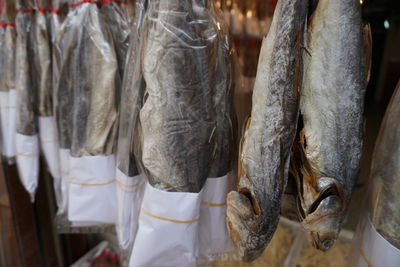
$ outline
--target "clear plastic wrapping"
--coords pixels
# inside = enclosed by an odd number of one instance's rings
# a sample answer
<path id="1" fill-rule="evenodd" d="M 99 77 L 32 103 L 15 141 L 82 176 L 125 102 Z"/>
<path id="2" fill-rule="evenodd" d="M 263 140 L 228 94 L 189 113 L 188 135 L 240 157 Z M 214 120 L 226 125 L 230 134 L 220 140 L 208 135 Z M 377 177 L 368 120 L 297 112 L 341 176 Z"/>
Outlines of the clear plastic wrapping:
<path id="1" fill-rule="evenodd" d="M 227 175 L 232 170 L 233 146 L 236 126 L 232 104 L 233 84 L 232 51 L 226 28 L 222 22 L 222 15 L 215 10 L 212 1 L 172 0 L 137 1 L 135 22 L 133 27 L 122 89 L 118 153 L 118 177 L 125 175 L 125 184 L 120 188 L 130 188 L 133 194 L 122 193 L 119 202 L 119 212 L 123 214 L 119 221 L 120 244 L 125 249 L 134 243 L 130 262 L 131 266 L 143 266 L 162 263 L 173 266 L 192 266 L 199 255 L 229 251 L 230 244 L 226 229 L 224 200 L 228 186 L 233 176 Z M 204 249 L 203 245 L 209 238 L 209 224 L 221 226 L 222 231 L 215 236 L 223 245 Z M 158 250 L 145 256 L 142 252 L 155 246 L 155 240 L 166 235 L 170 236 L 157 243 Z M 205 237 L 200 245 L 197 235 Z M 206 184 L 209 178 L 216 181 Z M 143 179 L 149 183 L 144 187 Z M 126 211 L 134 206 L 136 210 Z M 177 211 L 177 203 L 182 206 Z"/>
<path id="2" fill-rule="evenodd" d="M 142 72 L 145 83 L 145 90 L 136 138 L 138 138 L 138 151 L 137 156 L 142 170 L 152 185 L 160 189 L 168 191 L 199 192 L 208 176 L 213 160 L 213 154 L 217 145 L 216 140 L 218 111 L 215 107 L 214 100 L 218 101 L 217 82 L 219 73 L 226 70 L 218 70 L 218 55 L 221 36 L 211 2 L 207 1 L 150 1 L 144 24 L 146 34 L 143 38 L 141 57 Z"/>
<path id="3" fill-rule="evenodd" d="M 70 1 L 68 14 L 56 39 L 56 53 L 57 63 L 60 67 L 60 75 L 55 94 L 55 111 L 59 135 L 61 158 L 61 167 L 66 174 L 63 178 L 67 180 L 68 204 L 66 208 L 68 212 L 68 220 L 76 227 L 98 226 L 106 224 L 112 225 L 116 220 L 115 163 L 116 137 L 118 122 L 118 111 L 120 79 L 116 54 L 113 39 L 110 31 L 101 14 L 96 1 Z"/>
<path id="4" fill-rule="evenodd" d="M 105 22 L 109 27 L 113 38 L 116 50 L 119 68 L 119 72 L 122 79 L 123 76 L 129 42 L 129 37 L 131 28 L 130 25 L 130 17 L 129 17 L 127 0 L 119 1 L 106 0 L 102 0 L 101 14 L 103 14 Z"/>
<path id="5" fill-rule="evenodd" d="M 18 0 L 16 3 L 17 10 L 16 23 L 17 36 L 16 43 L 16 78 L 17 106 L 16 144 L 17 164 L 21 181 L 25 188 L 31 196 L 33 202 L 38 182 L 39 158 L 39 150 L 38 127 L 37 119 L 38 109 L 37 97 L 38 93 L 37 80 L 35 74 L 34 64 L 32 60 L 34 57 L 34 34 L 32 29 L 33 18 L 31 0 Z"/>
<path id="6" fill-rule="evenodd" d="M 400 249 L 400 167 L 400 126 L 398 122 L 400 114 L 400 82 L 399 82 L 386 112 L 375 147 L 370 177 L 371 184 L 371 200 L 370 205 L 371 219 L 374 226 L 379 233 L 394 246 Z"/>

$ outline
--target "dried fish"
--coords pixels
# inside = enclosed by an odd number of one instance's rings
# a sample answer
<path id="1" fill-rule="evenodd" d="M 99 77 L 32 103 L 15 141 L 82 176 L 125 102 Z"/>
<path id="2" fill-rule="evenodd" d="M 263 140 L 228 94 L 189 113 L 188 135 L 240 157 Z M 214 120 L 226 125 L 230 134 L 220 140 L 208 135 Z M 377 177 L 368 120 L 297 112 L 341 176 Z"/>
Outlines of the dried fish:
<path id="1" fill-rule="evenodd" d="M 17 132 L 24 135 L 30 136 L 37 133 L 37 124 L 36 120 L 37 108 L 37 89 L 34 81 L 32 78 L 32 65 L 30 59 L 35 51 L 32 51 L 33 46 L 30 38 L 32 27 L 32 13 L 30 0 L 17 0 L 17 7 L 18 13 L 16 17 L 16 28 L 17 32 L 16 47 L 16 88 L 18 97 L 17 98 Z"/>
<path id="2" fill-rule="evenodd" d="M 142 156 L 143 170 L 152 185 L 160 189 L 168 191 L 199 192 L 208 176 L 214 139 L 215 126 L 213 98 L 215 79 L 215 69 L 218 47 L 217 28 L 209 11 L 209 1 L 173 0 L 156 0 L 149 2 L 151 12 L 147 12 L 147 34 L 143 50 L 143 73 L 146 84 L 146 91 L 147 97 L 140 113 L 140 118 L 142 134 Z"/>
<path id="3" fill-rule="evenodd" d="M 239 156 L 239 179 L 238 192 L 230 192 L 228 196 L 227 222 L 231 237 L 241 255 L 245 261 L 250 261 L 260 256 L 275 232 L 279 218 L 282 194 L 286 186 L 291 146 L 295 136 L 299 104 L 299 91 L 301 87 L 302 67 L 302 51 L 301 51 L 303 32 L 307 11 L 307 1 L 301 0 L 280 0 L 277 6 L 269 34 L 263 41 L 253 96 L 253 104 L 251 118 L 247 123 Z"/>
<path id="4" fill-rule="evenodd" d="M 123 76 L 129 42 L 130 28 L 130 23 L 127 5 L 126 1 L 115 1 L 103 0 L 103 5 L 101 8 L 101 12 L 103 15 L 105 22 L 110 29 L 114 42 L 116 50 L 119 67 L 120 77 L 122 78 Z"/>
<path id="5" fill-rule="evenodd" d="M 299 120 L 298 134 L 293 149 L 293 154 L 291 162 L 291 172 L 296 181 L 299 201 L 299 211 L 303 220 L 302 224 L 309 233 L 315 247 L 324 250 L 330 249 L 338 236 L 345 213 L 359 169 L 362 150 L 362 142 L 363 134 L 362 129 L 364 102 L 364 96 L 366 85 L 366 61 L 364 55 L 364 45 L 362 31 L 361 6 L 357 1 L 337 0 L 339 1 L 320 0 L 311 15 L 309 20 L 307 32 L 306 54 L 304 60 L 304 73 L 303 86 L 301 94 L 301 116 Z"/>
<path id="6" fill-rule="evenodd" d="M 35 10 L 32 29 L 33 37 L 32 43 L 34 51 L 34 57 L 33 59 L 34 65 L 36 85 L 38 90 L 38 109 L 39 115 L 44 117 L 53 115 L 52 92 L 51 59 L 51 51 L 49 38 L 50 34 L 48 29 L 46 11 L 48 8 L 48 0 L 34 0 L 34 7 Z"/>
<path id="7" fill-rule="evenodd" d="M 115 50 L 110 32 L 99 12 L 97 5 L 92 2 L 73 1 L 70 7 L 73 11 L 69 12 L 60 33 L 61 42 L 59 51 L 63 60 L 57 92 L 58 106 L 58 118 L 61 149 L 71 147 L 71 155 L 75 157 L 94 155 L 109 155 L 113 153 L 116 145 L 117 119 L 117 111 L 118 105 L 117 96 L 118 67 Z"/>
<path id="8" fill-rule="evenodd" d="M 395 247 L 400 248 L 400 167 L 400 125 L 398 122 L 400 114 L 400 82 L 398 82 L 397 87 L 392 98 L 385 115 L 375 147 L 371 170 L 370 179 L 372 183 L 371 190 L 372 194 L 371 199 L 371 213 L 373 225 L 381 235 Z"/>

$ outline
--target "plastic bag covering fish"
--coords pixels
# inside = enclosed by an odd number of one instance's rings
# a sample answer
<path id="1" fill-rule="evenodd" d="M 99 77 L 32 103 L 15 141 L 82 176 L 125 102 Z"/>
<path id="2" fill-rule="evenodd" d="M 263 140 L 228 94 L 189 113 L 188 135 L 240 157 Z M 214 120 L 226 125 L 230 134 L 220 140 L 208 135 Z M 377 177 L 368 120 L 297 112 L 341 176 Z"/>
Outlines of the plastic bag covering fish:
<path id="1" fill-rule="evenodd" d="M 400 125 L 398 122 L 400 114 L 400 82 L 399 82 L 386 112 L 380 131 L 376 144 L 373 158 L 370 177 L 372 185 L 371 190 L 372 196 L 370 206 L 371 216 L 373 225 L 382 236 L 393 245 L 400 249 L 400 167 Z"/>
<path id="2" fill-rule="evenodd" d="M 222 62 L 218 63 L 218 55 L 221 36 L 218 29 L 212 4 L 208 1 L 176 1 L 157 0 L 149 2 L 149 7 L 145 17 L 143 42 L 141 50 L 142 66 L 142 73 L 145 84 L 142 98 L 135 100 L 144 102 L 140 112 L 139 142 L 135 149 L 139 149 L 138 157 L 142 171 L 153 186 L 159 189 L 167 191 L 190 192 L 199 192 L 210 172 L 213 154 L 216 145 L 217 123 L 218 118 L 214 103 L 219 97 L 229 95 L 215 90 L 226 90 L 226 86 L 216 85 L 221 78 L 217 76 L 216 70 L 226 64 Z"/>
<path id="3" fill-rule="evenodd" d="M 69 78 L 73 77 L 71 90 L 73 102 L 72 109 L 71 156 L 76 157 L 98 155 L 111 155 L 116 148 L 117 119 L 118 102 L 117 95 L 120 81 L 115 51 L 111 34 L 100 15 L 95 2 L 81 4 L 77 1 L 72 1 L 70 7 L 75 9 L 70 13 L 72 22 L 64 37 L 63 46 L 69 58 L 64 64 L 70 74 Z"/>
<path id="4" fill-rule="evenodd" d="M 64 142 L 66 149 L 70 144 L 69 166 L 70 175 L 68 193 L 68 219 L 76 226 L 96 226 L 100 224 L 111 224 L 116 221 L 115 163 L 115 155 L 119 97 L 119 86 L 120 80 L 115 49 L 111 34 L 101 15 L 96 1 L 71 1 L 69 5 L 69 13 L 63 24 L 60 34 L 62 58 L 59 86 L 57 94 L 61 122 L 60 137 Z M 85 210 L 90 209 L 90 214 Z M 84 191 L 85 197 L 81 197 Z"/>
<path id="5" fill-rule="evenodd" d="M 141 33 L 140 29 L 143 21 L 143 17 L 147 4 L 147 0 L 141 0 L 136 2 L 135 13 L 135 19 L 132 26 L 129 48 L 127 52 L 126 68 L 125 69 L 121 91 L 120 115 L 117 157 L 117 182 L 118 210 L 118 217 L 117 230 L 120 247 L 124 253 L 129 254 L 131 250 L 137 229 L 137 222 L 142 198 L 141 193 L 144 185 L 143 180 L 138 171 L 134 154 L 134 149 L 135 131 L 138 120 L 138 116 L 141 106 L 144 89 L 144 83 L 141 68 L 141 64 L 136 64 L 139 62 Z"/>
<path id="6" fill-rule="evenodd" d="M 17 10 L 16 23 L 17 34 L 16 45 L 16 81 L 17 103 L 17 132 L 16 136 L 17 164 L 20 178 L 26 190 L 30 193 L 32 202 L 34 199 L 34 194 L 36 190 L 38 181 L 39 157 L 39 147 L 37 117 L 38 110 L 37 95 L 37 81 L 33 64 L 34 50 L 32 23 L 33 19 L 31 2 L 26 0 L 18 0 L 16 3 Z"/>
<path id="7" fill-rule="evenodd" d="M 119 68 L 120 77 L 123 78 L 124 69 L 126 60 L 126 56 L 128 48 L 129 42 L 130 28 L 130 20 L 127 7 L 127 0 L 123 1 L 103 0 L 102 1 L 101 13 L 103 14 L 105 22 L 110 29 L 114 42 L 116 50 Z"/>
<path id="8" fill-rule="evenodd" d="M 362 151 L 364 95 L 367 81 L 367 66 L 369 61 L 366 57 L 362 26 L 361 7 L 358 1 L 338 0 L 339 1 L 319 0 L 309 19 L 307 33 L 306 53 L 304 59 L 304 73 L 303 86 L 301 94 L 301 116 L 299 120 L 299 129 L 294 146 L 291 164 L 291 172 L 296 180 L 298 196 L 298 205 L 303 227 L 309 232 L 313 245 L 318 249 L 327 250 L 333 245 L 338 236 L 359 170 Z"/>
<path id="9" fill-rule="evenodd" d="M 9 163 L 15 163 L 16 148 L 15 144 L 16 124 L 15 113 L 16 115 L 15 104 L 16 99 L 15 86 L 15 27 L 15 3 L 10 0 L 7 1 L 3 1 L 4 6 L 1 18 L 1 35 L 2 40 L 1 58 L 1 76 L 0 80 L 1 108 L 2 147 L 2 153 L 7 159 Z"/>
<path id="10" fill-rule="evenodd" d="M 280 0 L 276 9 L 269 34 L 264 38 L 259 60 L 257 75 L 254 88 L 251 118 L 247 123 L 239 155 L 239 181 L 238 190 L 229 193 L 227 200 L 227 222 L 231 237 L 237 248 L 239 253 L 245 261 L 250 261 L 260 256 L 272 237 L 278 222 L 282 195 L 287 183 L 291 147 L 296 133 L 296 124 L 298 116 L 302 71 L 302 42 L 307 11 L 307 0 Z"/>

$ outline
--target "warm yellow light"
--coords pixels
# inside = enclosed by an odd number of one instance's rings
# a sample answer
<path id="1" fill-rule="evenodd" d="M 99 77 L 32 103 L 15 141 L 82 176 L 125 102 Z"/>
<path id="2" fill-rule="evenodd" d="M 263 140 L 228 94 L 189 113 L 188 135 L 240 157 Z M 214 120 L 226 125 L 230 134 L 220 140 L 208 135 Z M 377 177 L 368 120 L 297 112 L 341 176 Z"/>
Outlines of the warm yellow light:
<path id="1" fill-rule="evenodd" d="M 246 14 L 247 19 L 248 18 L 251 18 L 253 16 L 253 12 L 250 10 L 248 10 Z"/>
<path id="2" fill-rule="evenodd" d="M 361 6 L 364 2 L 364 0 L 360 0 L 360 1 Z"/>

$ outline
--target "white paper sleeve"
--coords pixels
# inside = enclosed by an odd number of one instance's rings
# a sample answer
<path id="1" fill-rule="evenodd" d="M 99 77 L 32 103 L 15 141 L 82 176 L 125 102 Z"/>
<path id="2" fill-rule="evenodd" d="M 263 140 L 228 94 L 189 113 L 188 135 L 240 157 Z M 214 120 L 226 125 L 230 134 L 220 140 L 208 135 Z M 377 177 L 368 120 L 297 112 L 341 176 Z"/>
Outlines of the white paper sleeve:
<path id="1" fill-rule="evenodd" d="M 363 232 L 361 250 L 359 261 L 357 267 L 368 267 L 372 266 L 377 267 L 396 267 L 400 266 L 400 249 L 396 248 L 391 244 L 382 236 L 378 233 L 374 227 L 369 219 L 368 219 Z"/>
<path id="2" fill-rule="evenodd" d="M 196 266 L 196 262 L 198 255 L 198 228 L 200 217 L 200 205 L 202 198 L 200 193 L 166 192 L 155 188 L 147 183 L 143 199 L 141 211 L 139 218 L 139 225 L 130 261 L 130 267 L 158 266 L 185 267 Z"/>
<path id="3" fill-rule="evenodd" d="M 80 225 L 101 224 L 112 224 L 117 222 L 117 204 L 115 176 L 115 155 L 109 156 L 96 156 L 70 157 L 69 193 L 68 218 L 72 223 L 76 223 Z"/>
<path id="4" fill-rule="evenodd" d="M 31 196 L 31 200 L 33 203 L 35 193 L 38 183 L 39 161 L 39 144 L 38 135 L 28 136 L 17 133 L 16 136 L 17 160 L 17 165 L 19 173 L 20 178 L 23 185 L 30 195 Z"/>
<path id="5" fill-rule="evenodd" d="M 12 158 L 15 157 L 15 110 L 15 90 L 11 90 L 14 92 L 8 91 L 0 91 L 0 119 L 1 123 L 2 149 L 2 155 L 8 158 Z M 13 113 L 14 121 L 10 121 L 10 117 Z M 14 97 L 14 103 L 12 102 Z"/>
<path id="6" fill-rule="evenodd" d="M 39 117 L 39 123 L 40 141 L 42 149 L 44 155 L 51 174 L 54 179 L 61 179 L 60 170 L 59 155 L 58 138 L 55 120 L 54 121 L 54 117 Z"/>
<path id="7" fill-rule="evenodd" d="M 14 158 L 16 155 L 16 90 L 12 88 L 9 92 L 9 107 L 8 122 L 9 120 L 8 127 L 8 132 L 7 136 L 8 140 L 8 145 L 5 156 L 9 158 Z"/>
<path id="8" fill-rule="evenodd" d="M 70 150 L 68 149 L 60 149 L 59 151 L 60 165 L 60 174 L 61 178 L 60 185 L 60 191 L 59 193 L 60 197 L 58 205 L 58 208 L 57 215 L 63 215 L 67 216 L 68 204 L 69 185 L 70 163 Z"/>
<path id="9" fill-rule="evenodd" d="M 255 38 L 260 38 L 262 37 L 261 34 L 260 22 L 256 16 L 254 14 L 253 16 L 247 17 L 246 18 L 246 22 L 244 23 L 247 36 Z"/>
<path id="10" fill-rule="evenodd" d="M 118 214 L 117 231 L 120 247 L 124 250 L 130 248 L 134 241 L 138 226 L 138 221 L 140 209 L 144 192 L 145 184 L 145 179 L 140 175 L 132 177 L 129 177 L 122 172 L 118 168 L 117 170 L 116 180 L 117 186 Z"/>
<path id="11" fill-rule="evenodd" d="M 233 188 L 232 179 L 233 178 L 231 172 L 228 175 L 217 178 L 208 178 L 203 188 L 203 193 L 200 214 L 199 239 L 200 249 L 200 255 L 206 257 L 212 257 L 213 255 L 231 252 L 233 248 L 226 224 L 226 197 L 229 191 Z"/>

